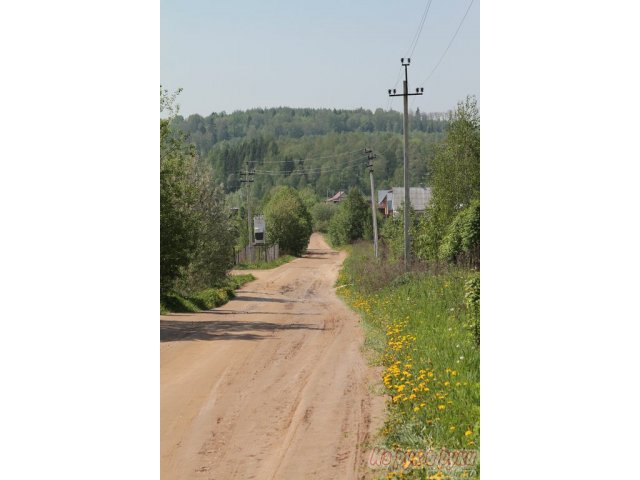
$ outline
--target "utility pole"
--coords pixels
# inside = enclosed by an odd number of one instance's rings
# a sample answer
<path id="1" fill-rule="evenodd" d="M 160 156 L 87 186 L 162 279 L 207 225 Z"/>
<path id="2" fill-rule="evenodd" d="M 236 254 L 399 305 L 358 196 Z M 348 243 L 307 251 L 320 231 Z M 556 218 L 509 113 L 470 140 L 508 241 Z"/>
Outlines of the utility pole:
<path id="1" fill-rule="evenodd" d="M 247 253 L 249 257 L 249 263 L 253 263 L 253 258 L 252 245 L 253 241 L 252 220 L 251 214 L 250 191 L 250 184 L 254 182 L 253 176 L 256 172 L 253 170 L 249 170 L 249 164 L 247 164 L 246 171 L 245 173 L 240 172 L 241 178 L 240 183 L 247 183 L 247 210 L 248 232 L 248 242 Z"/>
<path id="2" fill-rule="evenodd" d="M 371 196 L 372 218 L 374 245 L 374 252 L 375 258 L 378 258 L 378 241 L 377 224 L 376 203 L 374 199 L 375 192 L 374 188 L 373 167 L 373 161 L 376 157 L 376 155 L 372 153 L 372 149 L 366 149 L 365 147 L 364 151 L 367 155 L 368 163 L 367 165 L 369 169 L 371 189 Z"/>
<path id="3" fill-rule="evenodd" d="M 410 58 L 401 58 L 401 63 L 405 70 L 405 79 L 403 83 L 403 94 L 396 94 L 396 89 L 388 90 L 389 96 L 403 96 L 404 111 L 403 122 L 404 147 L 403 152 L 404 184 L 404 204 L 403 208 L 404 212 L 404 261 L 405 271 L 407 270 L 410 262 L 409 222 L 409 213 L 410 205 L 408 173 L 409 144 L 408 135 L 409 122 L 408 113 L 408 96 L 415 95 L 422 95 L 424 88 L 417 88 L 415 93 L 408 93 L 408 75 L 407 68 L 410 64 Z M 398 202 L 394 197 L 394 203 Z"/>

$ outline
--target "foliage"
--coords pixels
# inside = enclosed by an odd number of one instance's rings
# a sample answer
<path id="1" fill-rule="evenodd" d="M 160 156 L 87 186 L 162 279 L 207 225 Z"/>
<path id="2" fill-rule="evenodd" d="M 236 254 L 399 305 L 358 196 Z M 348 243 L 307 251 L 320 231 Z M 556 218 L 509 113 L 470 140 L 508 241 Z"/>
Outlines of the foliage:
<path id="1" fill-rule="evenodd" d="M 324 197 L 355 186 L 366 192 L 370 186 L 360 153 L 365 146 L 376 151 L 377 157 L 374 161 L 377 185 L 382 189 L 402 183 L 402 116 L 396 112 L 377 112 L 344 111 L 335 114 L 330 111 L 307 109 L 283 109 L 259 110 L 229 114 L 213 114 L 208 119 L 194 114 L 186 120 L 178 116 L 173 119 L 172 126 L 188 133 L 200 156 L 211 164 L 217 177 L 223 180 L 226 193 L 236 192 L 241 186 L 240 173 L 252 168 L 257 171 L 252 188 L 258 198 L 262 198 L 274 185 L 287 185 L 298 189 L 311 188 L 317 196 Z M 410 124 L 416 128 L 412 133 L 409 166 L 410 180 L 416 184 L 424 180 L 429 162 L 436 150 L 435 145 L 443 138 L 446 125 L 445 115 L 429 115 L 434 128 L 426 128 L 414 115 Z M 347 116 L 348 129 L 330 127 L 326 116 Z M 361 118 L 364 125 L 368 124 L 367 115 L 394 118 L 393 122 L 385 120 L 373 121 L 374 130 L 357 127 Z M 389 128 L 397 119 L 397 127 Z M 284 122 L 291 126 L 278 126 Z M 230 134 L 220 136 L 224 130 Z M 427 115 L 419 114 L 426 120 Z M 317 128 L 309 125 L 318 124 Z"/>
<path id="2" fill-rule="evenodd" d="M 384 368 L 382 378 L 388 401 L 388 417 L 382 433 L 384 445 L 391 450 L 401 450 L 408 453 L 427 449 L 477 449 L 479 445 L 479 348 L 470 326 L 476 320 L 474 303 L 465 302 L 466 286 L 474 283 L 477 273 L 458 268 L 451 268 L 439 275 L 414 273 L 396 278 L 404 280 L 374 291 L 365 291 L 362 286 L 368 284 L 367 271 L 358 270 L 357 265 L 371 256 L 369 251 L 357 252 L 361 246 L 355 245 L 351 256 L 345 260 L 338 282 L 341 287 L 338 291 L 350 305 L 361 313 L 366 327 L 366 344 L 377 349 L 377 358 Z M 395 476 L 405 478 L 432 478 L 423 470 L 409 469 L 410 465 L 399 465 Z"/>
<path id="3" fill-rule="evenodd" d="M 271 244 L 278 243 L 281 253 L 299 256 L 306 250 L 312 231 L 312 221 L 311 216 L 298 194 L 292 187 L 280 186 L 272 189 L 268 197 L 268 201 L 264 208 L 267 236 L 267 241 Z"/>
<path id="4" fill-rule="evenodd" d="M 395 214 L 383 220 L 380 232 L 380 238 L 386 248 L 385 253 L 389 256 L 391 260 L 398 260 L 404 258 L 404 211 L 402 205 Z M 411 251 L 415 251 L 415 239 L 418 231 L 418 227 L 424 215 L 416 213 L 410 205 L 409 219 L 410 221 L 409 227 L 410 245 Z"/>
<path id="5" fill-rule="evenodd" d="M 195 153 L 193 147 L 186 142 L 184 135 L 176 134 L 170 129 L 168 119 L 161 119 L 160 124 L 160 269 L 161 292 L 168 291 L 178 277 L 181 269 L 188 265 L 197 242 L 197 233 L 198 221 L 195 209 L 197 203 L 198 193 L 190 178 L 195 162 Z M 162 104 L 163 109 L 167 108 Z"/>
<path id="6" fill-rule="evenodd" d="M 322 201 L 317 203 L 312 207 L 311 212 L 313 223 L 313 229 L 318 232 L 327 233 L 331 219 L 338 209 L 335 204 Z"/>
<path id="7" fill-rule="evenodd" d="M 169 118 L 160 120 L 160 248 L 161 292 L 165 294 L 175 289 L 185 293 L 215 286 L 224 279 L 233 262 L 233 245 L 236 234 L 234 227 L 230 221 L 223 190 L 214 184 L 214 175 L 210 168 L 199 162 L 194 148 L 183 133 L 171 130 Z M 161 110 L 177 111 L 172 105 L 178 92 L 170 96 L 161 86 Z"/>
<path id="8" fill-rule="evenodd" d="M 449 225 L 460 210 L 468 206 L 474 200 L 479 198 L 480 188 L 480 122 L 476 98 L 467 96 L 466 101 L 458 104 L 444 141 L 439 147 L 431 163 L 430 170 L 430 183 L 433 195 L 427 215 L 421 225 L 417 240 L 417 255 L 424 259 L 438 258 L 439 247 Z"/>
<path id="9" fill-rule="evenodd" d="M 479 257 L 480 235 L 480 201 L 474 199 L 469 206 L 459 212 L 448 227 L 439 248 L 439 257 L 452 263 L 464 255 L 473 257 L 474 262 Z"/>
<path id="10" fill-rule="evenodd" d="M 369 207 L 360 190 L 354 187 L 348 193 L 347 197 L 338 206 L 337 211 L 331 218 L 328 231 L 330 242 L 334 245 L 342 245 L 352 243 L 358 240 L 366 237 L 371 230 L 371 220 Z"/>
<path id="11" fill-rule="evenodd" d="M 234 290 L 250 281 L 255 280 L 254 276 L 250 274 L 238 275 L 227 278 L 222 286 L 217 288 L 208 288 L 191 295 L 183 295 L 176 293 L 169 293 L 161 295 L 161 302 L 160 306 L 161 314 L 173 312 L 197 312 L 203 310 L 208 310 L 223 305 L 235 297 Z"/>
<path id="12" fill-rule="evenodd" d="M 306 186 L 303 188 L 298 190 L 298 194 L 302 202 L 305 206 L 308 211 L 311 212 L 313 207 L 319 202 L 319 197 L 310 186 Z"/>
<path id="13" fill-rule="evenodd" d="M 477 345 L 480 346 L 480 276 L 479 272 L 474 272 L 465 283 L 464 288 L 465 304 L 472 320 L 470 326 L 470 328 L 474 335 Z"/>

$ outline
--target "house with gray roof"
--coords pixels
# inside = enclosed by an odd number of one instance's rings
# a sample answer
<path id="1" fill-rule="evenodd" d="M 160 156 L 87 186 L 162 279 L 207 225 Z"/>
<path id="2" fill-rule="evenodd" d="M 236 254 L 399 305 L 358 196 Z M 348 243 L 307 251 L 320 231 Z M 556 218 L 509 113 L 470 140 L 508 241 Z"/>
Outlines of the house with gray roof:
<path id="1" fill-rule="evenodd" d="M 397 213 L 404 203 L 404 187 L 394 187 L 387 191 L 379 202 L 378 207 L 385 216 L 393 215 Z M 424 213 L 431 200 L 432 196 L 431 188 L 414 187 L 410 187 L 409 192 L 409 197 L 410 205 L 416 213 Z M 378 193 L 380 199 L 380 190 Z"/>

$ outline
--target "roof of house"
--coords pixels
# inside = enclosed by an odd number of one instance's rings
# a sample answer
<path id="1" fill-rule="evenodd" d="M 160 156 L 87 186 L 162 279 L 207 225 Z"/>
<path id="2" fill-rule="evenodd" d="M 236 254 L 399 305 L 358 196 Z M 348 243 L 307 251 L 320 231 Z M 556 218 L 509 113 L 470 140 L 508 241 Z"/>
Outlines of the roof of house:
<path id="1" fill-rule="evenodd" d="M 388 192 L 392 191 L 390 190 L 378 190 L 377 192 L 378 204 L 380 204 L 384 199 Z"/>
<path id="2" fill-rule="evenodd" d="M 410 187 L 409 194 L 411 207 L 416 211 L 424 211 L 431 200 L 432 195 L 431 188 L 414 187 Z M 397 198 L 393 205 L 394 211 L 401 207 L 404 202 L 404 187 L 393 187 L 391 193 L 392 197 L 387 196 L 388 200 L 392 200 L 395 195 Z"/>
<path id="3" fill-rule="evenodd" d="M 344 191 L 340 191 L 330 198 L 325 201 L 328 202 L 337 202 L 343 199 L 344 196 L 346 195 Z"/>

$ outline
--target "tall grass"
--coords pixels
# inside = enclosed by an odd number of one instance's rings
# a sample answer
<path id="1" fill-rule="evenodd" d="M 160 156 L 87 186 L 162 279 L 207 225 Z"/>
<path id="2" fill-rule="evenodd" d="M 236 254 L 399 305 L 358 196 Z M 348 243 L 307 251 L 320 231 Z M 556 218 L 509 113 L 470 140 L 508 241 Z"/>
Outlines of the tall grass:
<path id="1" fill-rule="evenodd" d="M 337 290 L 350 305 L 361 313 L 366 325 L 367 344 L 376 351 L 378 360 L 384 367 L 382 380 L 387 394 L 388 415 L 382 434 L 383 445 L 393 450 L 402 449 L 408 452 L 428 449 L 477 449 L 479 445 L 479 345 L 476 339 L 477 317 L 473 304 L 465 300 L 465 285 L 470 285 L 469 280 L 478 276 L 476 272 L 460 268 L 424 268 L 423 271 L 404 273 L 398 265 L 375 261 L 366 246 L 360 245 L 353 248 L 351 256 L 346 259 L 338 283 L 345 286 Z M 389 478 L 428 478 L 433 472 L 415 469 L 390 472 Z M 463 478 L 475 472 L 457 472 Z"/>

